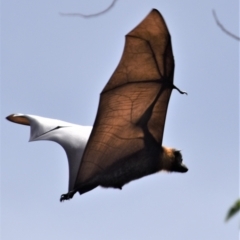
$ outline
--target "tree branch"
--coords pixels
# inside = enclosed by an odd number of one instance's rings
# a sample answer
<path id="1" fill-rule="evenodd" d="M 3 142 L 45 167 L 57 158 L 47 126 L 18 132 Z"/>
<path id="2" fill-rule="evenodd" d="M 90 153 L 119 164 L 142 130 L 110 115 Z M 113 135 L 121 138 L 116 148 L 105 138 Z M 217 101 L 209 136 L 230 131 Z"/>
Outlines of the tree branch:
<path id="1" fill-rule="evenodd" d="M 230 32 L 222 25 L 218 19 L 216 14 L 215 11 L 216 10 L 212 10 L 213 15 L 215 20 L 217 24 L 221 29 L 221 30 L 227 34 L 228 35 L 239 41 L 240 41 L 240 37 L 237 36 Z"/>
<path id="2" fill-rule="evenodd" d="M 111 4 L 105 9 L 104 10 L 97 13 L 91 14 L 74 13 L 58 13 L 62 16 L 75 16 L 79 17 L 88 18 L 95 17 L 103 14 L 110 10 L 112 7 L 113 9 L 113 7 L 117 1 L 118 0 L 113 0 Z"/>

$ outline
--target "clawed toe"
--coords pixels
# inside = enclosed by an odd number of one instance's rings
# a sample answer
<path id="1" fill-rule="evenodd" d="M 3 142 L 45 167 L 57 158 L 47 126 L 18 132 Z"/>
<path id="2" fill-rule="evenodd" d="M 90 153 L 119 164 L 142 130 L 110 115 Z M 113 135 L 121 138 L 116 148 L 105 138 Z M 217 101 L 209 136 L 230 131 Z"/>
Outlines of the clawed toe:
<path id="1" fill-rule="evenodd" d="M 62 194 L 60 198 L 60 202 L 63 202 L 64 200 L 68 200 L 72 198 L 75 193 L 76 192 L 69 192 L 65 194 Z"/>
<path id="2" fill-rule="evenodd" d="M 62 194 L 60 198 L 60 202 L 64 202 L 62 201 L 67 200 L 70 198 L 68 198 L 68 194 Z"/>

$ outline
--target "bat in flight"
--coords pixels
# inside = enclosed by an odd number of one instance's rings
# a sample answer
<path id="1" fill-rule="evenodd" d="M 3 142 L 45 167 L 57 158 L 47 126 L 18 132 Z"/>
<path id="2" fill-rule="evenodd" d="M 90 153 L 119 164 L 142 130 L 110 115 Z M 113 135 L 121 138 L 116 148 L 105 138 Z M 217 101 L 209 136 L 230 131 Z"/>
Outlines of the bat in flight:
<path id="1" fill-rule="evenodd" d="M 173 84 L 174 68 L 174 60 L 172 50 L 170 34 L 163 18 L 157 10 L 153 9 L 141 23 L 126 35 L 125 45 L 122 57 L 116 69 L 100 95 L 100 100 L 94 125 L 85 149 L 83 155 L 74 186 L 73 190 L 61 196 L 60 201 L 67 200 L 73 197 L 76 192 L 82 194 L 100 186 L 107 188 L 116 188 L 120 189 L 126 184 L 133 180 L 164 170 L 171 172 L 184 172 L 188 171 L 187 167 L 183 164 L 181 152 L 173 148 L 167 148 L 162 146 L 163 134 L 167 109 L 172 89 L 176 89 L 182 94 L 186 93 L 180 90 Z"/>
<path id="2" fill-rule="evenodd" d="M 31 127 L 30 141 L 49 140 L 57 142 L 65 149 L 69 164 L 69 184 L 68 193 L 61 196 L 60 201 L 71 199 L 76 192 L 82 194 L 99 186 L 116 188 L 121 189 L 123 185 L 133 180 L 164 170 L 171 172 L 187 172 L 187 167 L 183 164 L 181 152 L 175 149 L 163 147 L 162 142 L 164 127 L 168 104 L 172 89 L 177 89 L 181 94 L 185 93 L 180 90 L 173 84 L 174 64 L 170 35 L 163 18 L 157 10 L 153 9 L 141 23 L 127 35 L 124 51 L 120 62 L 101 94 L 98 111 L 93 128 L 69 123 L 58 120 L 23 114 L 12 114 L 6 118 L 11 121 Z"/>

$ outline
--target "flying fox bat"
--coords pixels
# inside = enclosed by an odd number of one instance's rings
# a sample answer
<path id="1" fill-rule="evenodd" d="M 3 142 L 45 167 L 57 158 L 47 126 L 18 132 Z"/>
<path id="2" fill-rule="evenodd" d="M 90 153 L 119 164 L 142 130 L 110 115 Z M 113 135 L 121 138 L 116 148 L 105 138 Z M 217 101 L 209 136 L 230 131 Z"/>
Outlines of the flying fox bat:
<path id="1" fill-rule="evenodd" d="M 83 155 L 74 186 L 73 190 L 61 196 L 60 201 L 71 199 L 76 192 L 82 194 L 100 186 L 107 188 L 116 188 L 120 189 L 129 182 L 157 172 L 161 170 L 165 170 L 171 172 L 184 172 L 188 171 L 187 167 L 183 164 L 181 152 L 173 148 L 167 148 L 162 146 L 162 140 L 167 109 L 172 89 L 176 89 L 182 94 L 186 93 L 180 90 L 173 84 L 174 68 L 174 60 L 172 51 L 171 40 L 165 21 L 161 15 L 157 10 L 153 9 L 139 25 L 126 35 L 126 39 L 123 54 L 118 66 L 100 95 L 100 100 L 97 114 L 91 134 Z"/>
<path id="2" fill-rule="evenodd" d="M 31 129 L 29 142 L 43 140 L 48 140 L 56 142 L 61 145 L 64 149 L 68 158 L 69 168 L 69 180 L 68 191 L 72 191 L 73 189 L 76 178 L 80 164 L 81 158 L 90 134 L 93 127 L 87 126 L 82 126 L 58 120 L 54 119 L 46 118 L 38 116 L 25 114 L 12 114 L 5 118 L 9 121 L 20 124 L 30 126 Z"/>

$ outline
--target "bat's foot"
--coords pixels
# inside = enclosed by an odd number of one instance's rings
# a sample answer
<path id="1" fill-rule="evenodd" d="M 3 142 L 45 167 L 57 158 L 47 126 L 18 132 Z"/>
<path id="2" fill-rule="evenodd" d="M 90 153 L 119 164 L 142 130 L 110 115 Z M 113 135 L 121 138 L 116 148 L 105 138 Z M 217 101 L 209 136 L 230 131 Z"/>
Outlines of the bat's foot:
<path id="1" fill-rule="evenodd" d="M 174 85 L 173 84 L 173 89 L 176 89 L 180 94 L 184 94 L 188 95 L 187 92 L 182 91 Z"/>
<path id="2" fill-rule="evenodd" d="M 120 190 L 122 190 L 122 186 L 124 185 L 114 185 L 114 188 L 116 188 Z"/>
<path id="3" fill-rule="evenodd" d="M 65 200 L 69 200 L 70 199 L 74 196 L 75 192 L 76 191 L 71 191 L 65 194 L 62 194 L 60 198 L 60 202 L 63 202 Z"/>

